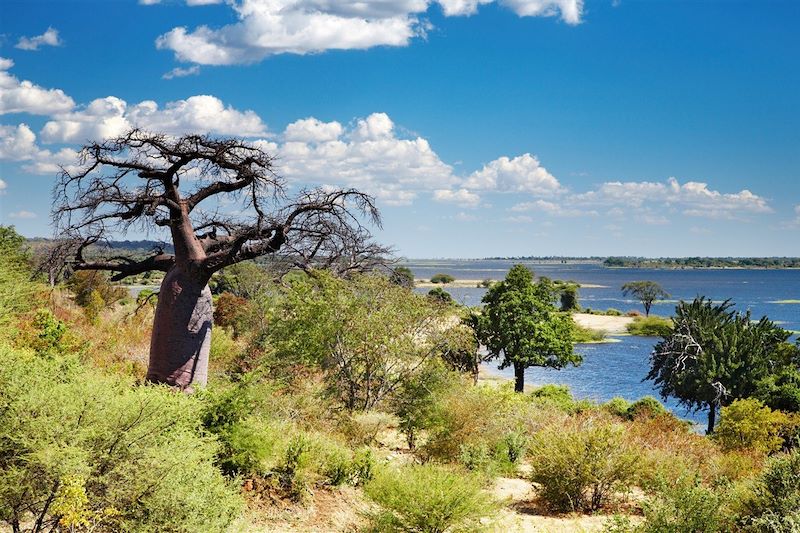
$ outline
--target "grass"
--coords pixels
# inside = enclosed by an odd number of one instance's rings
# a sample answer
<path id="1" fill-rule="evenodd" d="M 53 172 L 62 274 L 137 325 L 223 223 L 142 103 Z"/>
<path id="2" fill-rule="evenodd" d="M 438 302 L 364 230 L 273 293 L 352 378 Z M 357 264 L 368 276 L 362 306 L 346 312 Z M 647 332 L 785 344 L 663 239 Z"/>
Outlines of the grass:
<path id="1" fill-rule="evenodd" d="M 670 333 L 672 326 L 672 321 L 666 318 L 655 316 L 647 317 L 636 317 L 626 328 L 629 334 L 640 336 L 660 336 Z"/>

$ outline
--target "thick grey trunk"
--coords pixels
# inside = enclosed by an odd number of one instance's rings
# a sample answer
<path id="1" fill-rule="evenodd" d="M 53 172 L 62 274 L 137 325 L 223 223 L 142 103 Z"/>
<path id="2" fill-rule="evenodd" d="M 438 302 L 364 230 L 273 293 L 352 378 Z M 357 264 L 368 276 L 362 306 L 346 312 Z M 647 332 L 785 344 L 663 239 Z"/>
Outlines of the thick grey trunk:
<path id="1" fill-rule="evenodd" d="M 210 290 L 205 280 L 200 281 L 195 277 L 189 275 L 181 267 L 174 267 L 167 273 L 161 285 L 151 339 L 149 366 L 147 376 L 149 382 L 164 383 L 182 390 L 191 390 L 193 385 L 206 385 L 212 325 L 212 299 Z"/>

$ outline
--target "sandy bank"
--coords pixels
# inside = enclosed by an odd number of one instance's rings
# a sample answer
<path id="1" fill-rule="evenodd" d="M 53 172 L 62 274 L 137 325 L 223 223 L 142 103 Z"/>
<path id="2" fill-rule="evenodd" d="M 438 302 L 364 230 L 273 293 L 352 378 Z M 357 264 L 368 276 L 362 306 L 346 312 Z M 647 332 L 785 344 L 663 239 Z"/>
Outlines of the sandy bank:
<path id="1" fill-rule="evenodd" d="M 604 331 L 609 334 L 623 334 L 627 333 L 627 325 L 634 321 L 634 317 L 620 316 L 614 316 L 596 315 L 580 313 L 574 313 L 573 317 L 576 323 L 580 326 L 599 331 Z"/>

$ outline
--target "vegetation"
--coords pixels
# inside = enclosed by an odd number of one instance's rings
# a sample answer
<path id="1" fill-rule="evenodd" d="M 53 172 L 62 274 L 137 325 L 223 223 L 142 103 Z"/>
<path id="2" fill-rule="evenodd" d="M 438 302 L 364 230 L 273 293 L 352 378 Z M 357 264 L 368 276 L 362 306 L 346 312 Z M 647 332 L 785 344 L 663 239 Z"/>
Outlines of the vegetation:
<path id="1" fill-rule="evenodd" d="M 626 327 L 627 332 L 632 335 L 658 337 L 665 337 L 669 335 L 672 330 L 672 321 L 666 318 L 655 316 L 649 316 L 645 317 L 634 317 L 634 321 L 628 324 Z"/>
<path id="2" fill-rule="evenodd" d="M 479 341 L 486 346 L 493 357 L 503 357 L 500 368 L 513 366 L 515 375 L 515 391 L 522 392 L 524 388 L 524 369 L 533 366 L 544 366 L 558 369 L 569 364 L 580 365 L 581 357 L 573 351 L 573 322 L 570 316 L 557 311 L 553 303 L 555 298 L 554 285 L 544 277 L 534 284 L 532 272 L 522 265 L 514 265 L 505 279 L 489 288 L 482 300 L 485 305 L 483 312 L 472 316 L 471 320 Z"/>
<path id="3" fill-rule="evenodd" d="M 668 298 L 669 294 L 658 283 L 651 281 L 634 281 L 623 284 L 621 288 L 623 295 L 630 295 L 637 299 L 643 304 L 645 311 L 645 316 L 649 316 L 652 305 L 656 300 Z"/>
<path id="4" fill-rule="evenodd" d="M 438 273 L 433 275 L 431 279 L 431 283 L 440 284 L 447 284 L 452 283 L 456 279 L 451 275 L 442 273 Z"/>
<path id="5" fill-rule="evenodd" d="M 782 257 L 764 257 L 742 258 L 730 257 L 726 258 L 712 257 L 666 258 L 609 257 L 602 262 L 605 267 L 630 268 L 800 268 L 800 258 Z"/>
<path id="6" fill-rule="evenodd" d="M 676 308 L 672 331 L 656 345 L 651 356 L 651 368 L 647 378 L 654 381 L 663 396 L 672 396 L 688 407 L 694 409 L 707 408 L 709 412 L 707 432 L 713 432 L 717 409 L 738 399 L 755 396 L 759 381 L 793 363 L 786 358 L 784 345 L 790 334 L 765 318 L 753 323 L 749 313 L 739 313 L 731 310 L 732 304 L 728 301 L 715 305 L 701 296 L 690 303 L 681 302 Z"/>

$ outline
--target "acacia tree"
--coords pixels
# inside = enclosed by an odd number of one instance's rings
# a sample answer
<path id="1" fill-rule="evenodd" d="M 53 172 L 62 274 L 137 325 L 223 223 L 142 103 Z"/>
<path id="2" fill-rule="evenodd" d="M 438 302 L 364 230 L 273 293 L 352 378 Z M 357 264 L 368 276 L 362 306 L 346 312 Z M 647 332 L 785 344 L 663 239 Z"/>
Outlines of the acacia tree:
<path id="1" fill-rule="evenodd" d="M 666 298 L 670 296 L 661 285 L 653 281 L 634 281 L 623 284 L 621 288 L 623 295 L 631 295 L 640 301 L 644 305 L 646 317 L 648 316 L 652 305 L 656 300 Z"/>
<path id="2" fill-rule="evenodd" d="M 63 242 L 70 242 L 71 267 L 75 270 L 103 270 L 112 272 L 112 281 L 154 270 L 166 272 L 161 287 L 153 325 L 147 381 L 167 384 L 184 390 L 206 382 L 212 320 L 212 301 L 208 283 L 212 275 L 224 267 L 262 256 L 270 256 L 283 268 L 327 268 L 342 273 L 372 267 L 387 250 L 372 243 L 363 221 L 381 224 L 372 198 L 355 190 L 305 190 L 293 199 L 286 198 L 283 180 L 275 173 L 275 158 L 258 147 L 236 139 L 191 135 L 172 137 L 134 129 L 123 136 L 86 145 L 81 152 L 78 170 L 63 170 L 55 190 L 54 225 Z M 157 249 L 149 257 L 138 259 L 123 255 L 100 258 L 87 257 L 86 248 L 135 227 L 141 230 L 166 229 L 175 253 Z"/>
<path id="3" fill-rule="evenodd" d="M 729 300 L 716 305 L 702 296 L 691 302 L 680 302 L 673 318 L 673 329 L 655 347 L 650 360 L 651 368 L 646 379 L 653 380 L 664 398 L 671 396 L 690 409 L 708 409 L 708 434 L 714 431 L 717 410 L 735 400 L 755 395 L 762 380 L 784 370 L 791 362 L 783 348 L 790 334 L 764 317 L 756 322 L 752 321 L 750 313 L 739 313 L 731 309 L 733 305 Z"/>
<path id="4" fill-rule="evenodd" d="M 513 366 L 515 377 L 515 392 L 524 392 L 524 369 L 533 366 L 562 368 L 568 364 L 579 365 L 583 359 L 573 351 L 573 322 L 570 316 L 557 310 L 553 302 L 556 298 L 555 289 L 552 282 L 543 278 L 534 284 L 532 272 L 523 265 L 514 265 L 504 280 L 492 285 L 483 298 L 484 308 L 480 314 L 472 314 L 470 321 L 480 342 L 488 348 L 491 357 L 503 356 L 500 368 Z"/>

